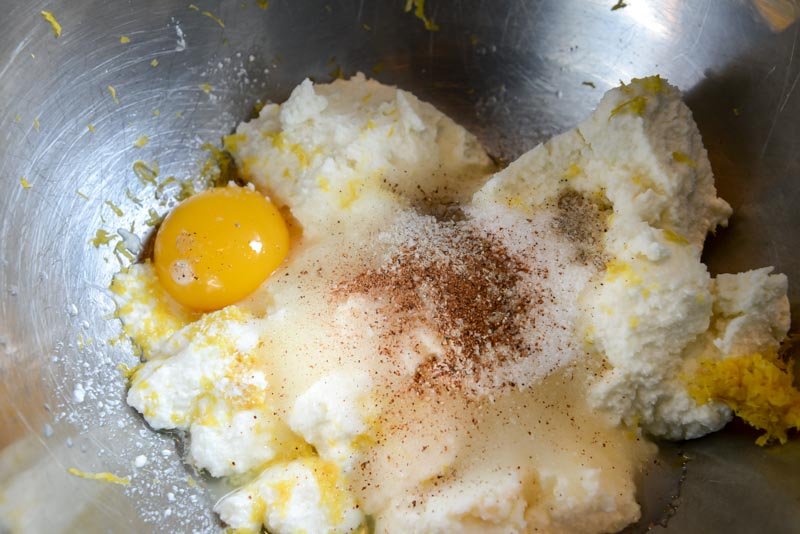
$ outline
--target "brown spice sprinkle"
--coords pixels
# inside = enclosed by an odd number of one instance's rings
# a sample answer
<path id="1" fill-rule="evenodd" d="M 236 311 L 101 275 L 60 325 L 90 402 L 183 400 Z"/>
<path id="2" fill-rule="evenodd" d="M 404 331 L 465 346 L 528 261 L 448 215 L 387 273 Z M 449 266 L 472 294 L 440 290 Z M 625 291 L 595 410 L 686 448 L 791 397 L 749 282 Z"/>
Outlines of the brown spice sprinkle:
<path id="1" fill-rule="evenodd" d="M 511 359 L 524 357 L 530 353 L 528 342 L 522 334 L 520 318 L 529 322 L 533 311 L 549 299 L 544 289 L 521 283 L 529 268 L 509 253 L 498 238 L 479 231 L 467 221 L 436 222 L 431 219 L 411 230 L 412 236 L 397 247 L 378 268 L 365 271 L 340 284 L 337 289 L 337 295 L 365 294 L 377 301 L 387 321 L 382 334 L 382 353 L 386 356 L 397 355 L 416 327 L 425 326 L 442 340 L 442 350 L 428 356 L 415 371 L 412 388 L 418 390 L 452 391 L 473 389 L 499 366 Z M 547 278 L 548 272 L 538 272 L 536 278 Z M 498 385 L 514 387 L 512 382 Z"/>

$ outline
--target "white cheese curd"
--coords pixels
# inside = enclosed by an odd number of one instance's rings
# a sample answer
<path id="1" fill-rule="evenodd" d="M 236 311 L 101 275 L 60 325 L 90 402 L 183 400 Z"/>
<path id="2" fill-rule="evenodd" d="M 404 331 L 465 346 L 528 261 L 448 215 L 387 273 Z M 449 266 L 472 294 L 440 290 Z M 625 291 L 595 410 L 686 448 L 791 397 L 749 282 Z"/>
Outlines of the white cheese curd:
<path id="1" fill-rule="evenodd" d="M 713 402 L 699 407 L 689 396 L 682 375 L 688 359 L 693 361 L 708 351 L 697 351 L 712 322 L 713 282 L 700 258 L 706 233 L 725 223 L 732 209 L 716 195 L 710 165 L 699 132 L 677 89 L 658 78 L 646 78 L 607 92 L 595 112 L 575 129 L 558 136 L 527 153 L 491 179 L 473 198 L 475 205 L 500 204 L 516 208 L 547 203 L 569 189 L 600 197 L 612 209 L 603 245 L 609 261 L 596 283 L 583 294 L 586 338 L 612 367 L 590 388 L 589 401 L 606 412 L 613 422 L 640 426 L 653 435 L 672 439 L 693 438 L 719 429 L 732 418 L 729 408 Z M 756 333 L 745 336 L 766 336 L 778 343 L 785 337 L 788 312 L 760 313 L 758 321 L 742 318 L 736 322 L 752 324 Z M 750 278 L 745 284 L 754 283 L 749 304 L 756 307 L 759 300 L 781 301 L 780 308 L 788 306 L 785 286 L 777 279 L 767 285 Z M 744 345 L 740 350 L 728 343 L 725 353 L 748 352 Z M 727 274 L 720 277 L 725 287 L 732 285 Z"/>
<path id="2" fill-rule="evenodd" d="M 779 343 L 786 338 L 790 325 L 790 309 L 787 297 L 788 281 L 784 274 L 770 274 L 773 268 L 764 268 L 737 274 L 723 274 L 716 277 L 712 289 L 715 295 L 714 306 L 714 329 L 719 335 L 713 339 L 714 346 L 725 356 L 737 356 L 754 352 L 765 352 L 778 349 Z"/>
<path id="3" fill-rule="evenodd" d="M 256 292 L 232 306 L 205 315 L 184 310 L 165 294 L 149 264 L 138 265 L 118 274 L 112 287 L 124 328 L 148 359 L 133 375 L 127 401 L 156 429 L 179 429 L 189 433 L 188 462 L 239 487 L 214 507 L 228 527 L 252 531 L 326 533 L 352 532 L 371 524 L 378 533 L 494 532 L 595 533 L 617 531 L 640 518 L 634 479 L 656 448 L 645 437 L 693 438 L 721 428 L 733 416 L 727 405 L 712 401 L 698 406 L 686 384 L 702 362 L 777 349 L 790 325 L 786 278 L 768 268 L 713 278 L 700 260 L 705 234 L 726 223 L 731 208 L 716 196 L 710 166 L 697 129 L 677 90 L 655 76 L 609 91 L 587 121 L 528 152 L 498 173 L 474 137 L 440 112 L 407 92 L 357 76 L 327 84 L 301 83 L 283 105 L 271 104 L 224 141 L 245 178 L 280 206 L 291 224 L 293 245 L 286 261 Z"/>
<path id="4" fill-rule="evenodd" d="M 189 459 L 197 468 L 206 470 L 213 476 L 226 476 L 245 473 L 271 460 L 286 446 L 295 446 L 284 424 L 267 404 L 267 383 L 263 373 L 253 365 L 253 352 L 259 342 L 258 321 L 233 306 L 208 314 L 180 330 L 161 344 L 161 350 L 173 350 L 173 353 L 146 362 L 133 375 L 127 403 L 142 413 L 153 429 L 178 429 L 190 431 Z"/>
<path id="5" fill-rule="evenodd" d="M 371 379 L 367 373 L 357 371 L 352 373 L 335 372 L 324 377 L 315 383 L 297 398 L 289 415 L 288 422 L 291 429 L 316 448 L 321 458 L 335 462 L 346 472 L 350 471 L 354 463 L 360 456 L 357 440 L 370 431 L 367 419 L 371 418 Z"/>
<path id="6" fill-rule="evenodd" d="M 394 210 L 392 198 L 399 196 L 419 202 L 465 201 L 492 169 L 491 160 L 473 136 L 435 108 L 407 92 L 366 79 L 360 74 L 346 81 L 338 80 L 330 84 L 314 85 L 307 79 L 297 87 L 284 105 L 272 104 L 265 105 L 257 119 L 241 124 L 227 142 L 246 178 L 270 195 L 273 201 L 288 207 L 310 237 L 329 231 L 332 224 L 340 224 L 349 231 L 355 231 L 342 218 L 364 224 L 380 222 L 379 212 Z M 367 193 L 369 201 L 361 199 Z"/>
<path id="7" fill-rule="evenodd" d="M 222 499 L 214 509 L 231 528 L 259 531 L 262 524 L 271 532 L 277 534 L 294 534 L 300 532 L 330 534 L 353 532 L 363 523 L 363 516 L 352 497 L 343 485 L 336 465 L 317 459 L 305 459 L 277 464 L 264 470 L 257 479 Z"/>

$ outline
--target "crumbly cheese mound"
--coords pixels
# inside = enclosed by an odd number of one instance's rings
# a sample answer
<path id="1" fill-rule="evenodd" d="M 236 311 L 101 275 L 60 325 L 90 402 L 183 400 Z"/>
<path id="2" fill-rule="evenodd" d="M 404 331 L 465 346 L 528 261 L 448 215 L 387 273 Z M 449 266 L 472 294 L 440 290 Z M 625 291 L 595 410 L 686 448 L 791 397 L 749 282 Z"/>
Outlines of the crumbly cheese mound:
<path id="1" fill-rule="evenodd" d="M 289 427 L 315 447 L 321 458 L 333 461 L 347 472 L 359 458 L 359 445 L 369 439 L 370 429 L 367 422 L 370 418 L 370 404 L 371 380 L 368 374 L 362 371 L 353 372 L 336 372 L 323 377 L 297 398 L 288 419 Z"/>
<path id="2" fill-rule="evenodd" d="M 706 234 L 725 222 L 732 211 L 727 203 L 716 196 L 711 169 L 699 132 L 678 90 L 657 76 L 636 80 L 606 93 L 595 112 L 577 127 L 535 148 L 490 179 L 472 199 L 475 205 L 505 205 L 523 211 L 550 202 L 571 189 L 610 207 L 603 245 L 609 260 L 594 284 L 587 286 L 583 295 L 585 337 L 591 349 L 602 355 L 611 366 L 590 388 L 589 397 L 594 406 L 604 409 L 615 422 L 641 426 L 651 434 L 671 439 L 693 438 L 721 428 L 731 417 L 730 409 L 719 401 L 700 405 L 690 396 L 680 375 L 689 371 L 702 354 L 720 355 L 751 352 L 761 342 L 779 343 L 785 337 L 788 318 L 785 278 L 765 274 L 738 279 L 724 274 L 715 283 L 699 259 Z"/>
<path id="3" fill-rule="evenodd" d="M 354 532 L 363 523 L 363 515 L 357 507 L 353 498 L 344 485 L 337 465 L 320 459 L 308 457 L 275 465 L 264 470 L 257 479 L 221 500 L 214 509 L 231 528 L 255 532 L 259 531 L 262 524 L 273 534 L 294 534 L 300 532 L 327 534 Z"/>
<path id="4" fill-rule="evenodd" d="M 250 354 L 259 342 L 257 321 L 234 306 L 206 315 L 181 329 L 160 344 L 162 354 L 156 354 L 133 374 L 126 402 L 142 413 L 152 428 L 188 430 L 191 436 L 190 461 L 200 469 L 206 469 L 212 476 L 226 476 L 245 473 L 272 459 L 285 448 L 295 446 L 295 439 L 266 403 L 267 380 Z M 126 324 L 133 319 L 123 314 L 123 320 Z"/>
<path id="5" fill-rule="evenodd" d="M 199 315 L 183 307 L 170 296 L 159 282 L 154 268 L 150 262 L 139 264 L 133 264 L 115 275 L 110 287 L 117 309 L 117 316 L 124 318 L 123 327 L 126 334 L 142 351 L 144 358 L 149 358 L 155 353 L 160 353 L 160 345 L 187 324 L 197 319 Z"/>
<path id="6" fill-rule="evenodd" d="M 146 263 L 119 274 L 113 288 L 123 326 L 150 359 L 134 373 L 127 401 L 156 429 L 183 429 L 191 434 L 188 460 L 213 475 L 251 481 L 220 500 L 215 509 L 231 528 L 255 531 L 333 533 L 365 528 L 365 513 L 373 516 L 377 532 L 602 532 L 619 530 L 639 517 L 633 480 L 640 462 L 652 452 L 647 444 L 626 438 L 625 424 L 671 439 L 695 437 L 722 427 L 736 410 L 780 440 L 795 421 L 795 396 L 784 386 L 780 398 L 766 398 L 761 380 L 786 386 L 778 361 L 754 355 L 775 354 L 790 324 L 785 278 L 766 269 L 712 278 L 699 259 L 706 234 L 726 221 L 731 208 L 716 196 L 710 166 L 697 129 L 677 90 L 656 76 L 607 92 L 595 113 L 576 128 L 536 148 L 491 177 L 492 162 L 473 137 L 434 108 L 405 92 L 358 76 L 322 86 L 304 80 L 283 105 L 265 105 L 258 119 L 242 124 L 225 142 L 246 179 L 271 196 L 300 226 L 289 261 L 253 295 L 234 306 L 198 317 L 184 310 L 161 291 L 152 268 Z M 443 204 L 458 204 L 458 213 L 441 209 Z"/>
<path id="7" fill-rule="evenodd" d="M 433 534 L 459 532 L 464 534 L 527 532 L 526 509 L 528 505 L 525 492 L 529 485 L 515 473 L 492 473 L 488 478 L 468 480 L 461 479 L 439 488 L 423 498 L 413 495 L 397 501 L 376 519 L 380 524 L 389 526 L 386 532 L 423 532 Z"/>
<path id="8" fill-rule="evenodd" d="M 769 267 L 736 274 L 722 274 L 716 277 L 712 288 L 715 295 L 714 306 L 714 330 L 717 334 L 712 343 L 725 356 L 736 356 L 759 352 L 776 352 L 781 342 L 785 339 L 790 326 L 790 307 L 786 296 L 788 288 L 788 278 L 782 274 L 771 274 L 773 269 Z"/>
<path id="9" fill-rule="evenodd" d="M 419 203 L 463 202 L 493 171 L 490 159 L 474 137 L 431 105 L 402 90 L 370 80 L 359 74 L 348 80 L 337 80 L 330 84 L 312 84 L 308 79 L 302 82 L 283 105 L 271 104 L 264 106 L 258 118 L 240 125 L 234 134 L 226 139 L 226 146 L 234 156 L 245 178 L 267 193 L 280 205 L 289 207 L 308 237 L 329 232 L 331 223 L 343 224 L 352 218 L 362 224 L 379 221 L 381 212 L 393 212 L 397 197 Z"/>

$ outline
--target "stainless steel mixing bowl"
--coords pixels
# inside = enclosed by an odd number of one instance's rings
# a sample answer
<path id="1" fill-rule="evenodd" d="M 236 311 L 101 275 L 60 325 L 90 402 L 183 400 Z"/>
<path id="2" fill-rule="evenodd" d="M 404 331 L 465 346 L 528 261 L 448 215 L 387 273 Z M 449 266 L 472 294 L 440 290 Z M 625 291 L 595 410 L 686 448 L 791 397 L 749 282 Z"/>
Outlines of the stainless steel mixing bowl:
<path id="1" fill-rule="evenodd" d="M 120 326 L 108 319 L 113 308 L 105 288 L 120 264 L 112 246 L 90 245 L 98 229 L 145 231 L 149 207 L 161 214 L 168 210 L 132 172 L 133 161 L 157 162 L 162 176 L 190 177 L 200 170 L 203 142 L 215 143 L 250 113 L 257 99 L 281 100 L 305 75 L 320 81 L 359 70 L 412 91 L 443 109 L 478 135 L 495 156 L 508 160 L 588 115 L 605 90 L 630 77 L 659 73 L 682 88 L 704 135 L 721 194 L 736 208 L 731 224 L 710 242 L 707 257 L 712 272 L 737 271 L 770 264 L 790 276 L 793 313 L 800 312 L 800 26 L 791 24 L 800 11 L 794 0 L 626 0 L 627 7 L 611 10 L 616 0 L 430 0 L 427 10 L 441 30 L 428 32 L 421 21 L 403 11 L 404 1 L 324 0 L 320 1 L 272 0 L 267 8 L 255 0 L 210 1 L 128 0 L 34 1 L 0 0 L 0 371 L 0 529 L 29 532 L 170 532 L 213 531 L 218 526 L 209 509 L 218 492 L 184 467 L 172 436 L 154 434 L 124 405 L 124 381 L 116 365 L 137 361 L 126 342 L 114 342 Z M 796 441 L 784 447 L 757 448 L 751 432 L 730 429 L 712 437 L 662 448 L 661 460 L 643 478 L 644 519 L 632 532 L 659 521 L 671 532 L 800 532 L 800 448 Z M 68 468 L 131 477 L 128 487 L 85 480 L 66 473 Z M 58 39 L 39 11 L 51 10 L 64 29 Z M 140 135 L 150 136 L 146 147 L 133 147 Z"/>

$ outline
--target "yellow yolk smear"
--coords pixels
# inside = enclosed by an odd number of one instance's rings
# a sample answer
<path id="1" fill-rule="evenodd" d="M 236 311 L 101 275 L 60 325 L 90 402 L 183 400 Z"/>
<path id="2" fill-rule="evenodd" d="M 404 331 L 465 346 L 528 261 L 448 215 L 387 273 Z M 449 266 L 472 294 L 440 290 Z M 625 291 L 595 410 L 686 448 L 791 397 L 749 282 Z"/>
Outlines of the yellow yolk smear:
<path id="1" fill-rule="evenodd" d="M 154 252 L 154 264 L 158 278 L 168 293 L 180 303 L 189 308 L 201 311 L 217 310 L 240 300 L 252 293 L 282 262 L 288 253 L 289 235 L 286 224 L 278 210 L 269 200 L 254 190 L 231 185 L 208 190 L 193 196 L 180 204 L 166 217 L 156 237 Z"/>

